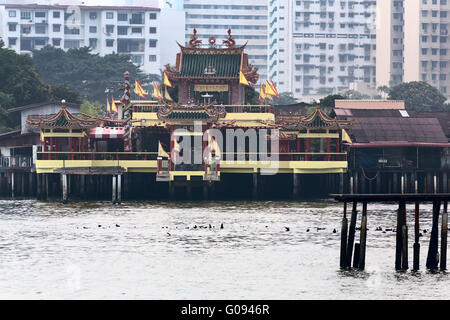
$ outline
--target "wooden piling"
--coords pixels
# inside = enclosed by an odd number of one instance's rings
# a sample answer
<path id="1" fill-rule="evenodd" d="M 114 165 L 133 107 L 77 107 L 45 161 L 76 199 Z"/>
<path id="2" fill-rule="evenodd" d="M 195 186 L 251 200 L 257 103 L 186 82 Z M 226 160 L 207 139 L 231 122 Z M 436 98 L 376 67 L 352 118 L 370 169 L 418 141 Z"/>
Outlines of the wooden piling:
<path id="1" fill-rule="evenodd" d="M 433 208 L 432 229 L 430 239 L 428 252 L 426 266 L 428 269 L 433 270 L 437 268 L 438 248 L 438 227 L 440 207 L 440 201 L 436 199 L 433 203 Z"/>
<path id="2" fill-rule="evenodd" d="M 353 268 L 357 268 L 359 267 L 360 253 L 360 243 L 356 243 L 354 249 L 354 255 L 353 264 Z"/>
<path id="3" fill-rule="evenodd" d="M 364 270 L 365 268 L 366 247 L 367 229 L 367 202 L 363 202 L 363 207 L 361 223 L 360 244 L 360 254 L 359 261 L 358 265 L 360 270 Z"/>
<path id="4" fill-rule="evenodd" d="M 448 201 L 444 201 L 444 205 L 442 217 L 441 234 L 441 251 L 440 266 L 440 270 L 442 271 L 446 270 L 447 254 L 447 243 L 448 223 L 447 202 Z"/>
<path id="5" fill-rule="evenodd" d="M 346 265 L 347 267 L 351 267 L 353 249 L 355 234 L 356 227 L 357 213 L 357 201 L 353 202 L 351 219 L 348 237 L 348 241 L 346 253 L 347 262 Z"/>
<path id="6" fill-rule="evenodd" d="M 442 174 L 442 191 L 443 193 L 447 193 L 448 191 L 448 182 L 447 173 L 445 170 Z"/>
<path id="7" fill-rule="evenodd" d="M 402 270 L 406 270 L 409 268 L 408 259 L 408 231 L 406 217 L 406 204 L 405 202 L 401 202 L 401 206 L 402 224 Z"/>
<path id="8" fill-rule="evenodd" d="M 395 269 L 397 270 L 401 270 L 402 268 L 402 249 L 403 245 L 402 236 L 402 204 L 400 201 L 399 206 L 399 207 L 397 211 L 397 217 L 396 238 L 396 244 L 395 265 Z"/>
<path id="9" fill-rule="evenodd" d="M 415 271 L 419 270 L 420 266 L 420 245 L 419 241 L 420 237 L 420 233 L 419 214 L 419 201 L 415 202 L 415 241 L 413 247 L 413 256 L 414 254 L 413 261 L 413 270 Z"/>
<path id="10" fill-rule="evenodd" d="M 347 212 L 347 202 L 344 202 L 344 212 L 342 221 L 341 236 L 340 265 L 341 269 L 346 267 L 347 256 L 346 258 L 347 242 L 348 222 L 346 214 Z"/>

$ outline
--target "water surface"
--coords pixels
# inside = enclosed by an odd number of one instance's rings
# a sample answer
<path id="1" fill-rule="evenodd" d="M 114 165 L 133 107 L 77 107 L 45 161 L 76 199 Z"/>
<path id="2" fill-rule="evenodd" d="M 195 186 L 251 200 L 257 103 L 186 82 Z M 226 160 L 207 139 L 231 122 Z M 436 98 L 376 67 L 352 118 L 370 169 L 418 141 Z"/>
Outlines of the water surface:
<path id="1" fill-rule="evenodd" d="M 66 205 L 25 200 L 21 201 L 0 201 L 0 298 L 44 299 L 304 299 L 450 299 L 450 280 L 447 273 L 432 274 L 424 269 L 430 231 L 431 205 L 425 205 L 421 213 L 421 229 L 429 229 L 421 239 L 421 272 L 394 272 L 395 233 L 375 231 L 376 227 L 396 228 L 396 216 L 394 204 L 368 205 L 368 233 L 365 271 L 339 271 L 340 226 L 343 206 L 330 201 L 312 202 L 202 202 L 194 203 L 128 202 L 118 207 L 106 202 L 72 203 Z M 408 206 L 410 249 L 413 242 L 413 206 Z M 412 248 L 409 254 L 412 267 Z"/>

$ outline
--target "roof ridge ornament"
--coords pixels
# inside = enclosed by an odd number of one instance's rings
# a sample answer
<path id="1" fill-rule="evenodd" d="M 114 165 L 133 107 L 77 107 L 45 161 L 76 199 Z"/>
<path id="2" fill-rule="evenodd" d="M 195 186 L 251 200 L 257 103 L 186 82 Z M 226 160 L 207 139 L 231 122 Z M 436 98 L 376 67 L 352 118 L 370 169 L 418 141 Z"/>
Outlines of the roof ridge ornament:
<path id="1" fill-rule="evenodd" d="M 194 27 L 193 32 L 193 34 L 190 40 L 189 41 L 189 46 L 190 48 L 194 48 L 199 47 L 199 46 L 202 42 L 202 40 L 199 40 L 197 35 L 197 31 Z"/>
<path id="2" fill-rule="evenodd" d="M 236 44 L 236 42 L 231 34 L 231 28 L 229 28 L 227 32 L 228 34 L 228 35 L 227 39 L 222 41 L 228 48 L 235 48 Z"/>

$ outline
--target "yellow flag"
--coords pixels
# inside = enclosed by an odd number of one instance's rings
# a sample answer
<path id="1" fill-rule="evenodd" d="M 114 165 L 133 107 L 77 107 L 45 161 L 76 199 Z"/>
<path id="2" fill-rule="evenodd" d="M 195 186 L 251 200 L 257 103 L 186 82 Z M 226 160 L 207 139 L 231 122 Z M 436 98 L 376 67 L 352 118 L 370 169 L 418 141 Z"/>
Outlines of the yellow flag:
<path id="1" fill-rule="evenodd" d="M 153 94 L 154 98 L 161 99 L 163 98 L 158 85 L 156 84 L 158 83 L 153 83 L 154 90 Z"/>
<path id="2" fill-rule="evenodd" d="M 113 97 L 112 101 L 112 105 L 111 108 L 112 112 L 113 112 L 117 113 L 118 111 Z"/>
<path id="3" fill-rule="evenodd" d="M 109 102 L 109 98 L 107 95 L 107 106 L 106 104 L 107 108 L 107 112 L 110 113 L 111 113 L 111 107 Z"/>
<path id="4" fill-rule="evenodd" d="M 161 157 L 167 157 L 168 159 L 169 155 L 169 154 L 164 150 L 160 141 L 159 140 L 158 152 L 158 156 Z"/>
<path id="5" fill-rule="evenodd" d="M 135 92 L 139 97 L 146 98 L 146 97 L 148 94 L 142 87 L 141 83 L 137 80 L 135 82 Z"/>
<path id="6" fill-rule="evenodd" d="M 280 98 L 280 97 L 274 86 L 266 80 L 266 82 L 265 91 L 266 95 L 274 96 L 275 97 Z"/>
<path id="7" fill-rule="evenodd" d="M 348 142 L 346 143 L 352 144 L 352 141 L 350 137 L 344 128 L 343 130 L 342 128 L 342 141 L 344 142 Z"/>
<path id="8" fill-rule="evenodd" d="M 243 72 L 242 71 L 241 69 L 240 74 L 240 84 L 248 86 L 250 86 L 250 85 L 245 76 Z"/>
<path id="9" fill-rule="evenodd" d="M 266 101 L 266 96 L 264 87 L 261 83 L 260 87 L 259 100 L 262 101 Z"/>
<path id="10" fill-rule="evenodd" d="M 168 78 L 167 73 L 166 75 L 166 71 L 164 71 L 164 85 L 165 85 L 169 87 L 173 87 L 173 86 L 169 79 Z"/>
<path id="11" fill-rule="evenodd" d="M 166 87 L 165 92 L 165 99 L 169 101 L 173 101 L 173 100 L 170 95 Z"/>

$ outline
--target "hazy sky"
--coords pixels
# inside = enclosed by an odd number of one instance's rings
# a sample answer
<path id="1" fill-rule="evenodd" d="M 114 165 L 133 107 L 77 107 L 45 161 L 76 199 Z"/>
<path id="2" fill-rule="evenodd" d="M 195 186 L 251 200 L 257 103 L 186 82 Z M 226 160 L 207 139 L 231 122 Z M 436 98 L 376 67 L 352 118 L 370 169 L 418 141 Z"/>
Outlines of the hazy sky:
<path id="1" fill-rule="evenodd" d="M 158 6 L 163 3 L 163 0 L 0 0 L 0 4 L 10 3 L 15 4 L 26 4 L 30 3 L 49 4 L 66 4 L 75 5 L 79 4 L 92 5 L 126 5 L 145 6 L 149 6 L 154 7 Z"/>

